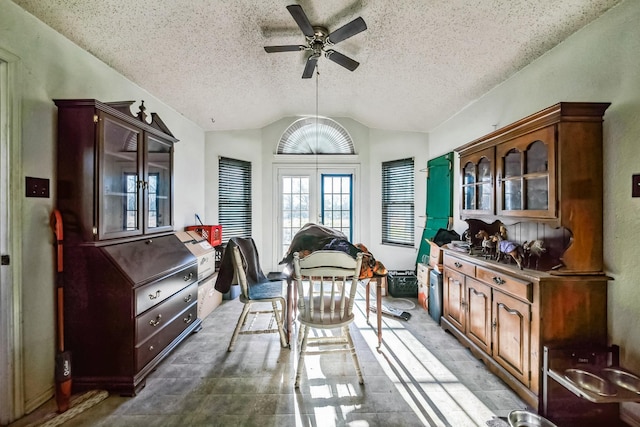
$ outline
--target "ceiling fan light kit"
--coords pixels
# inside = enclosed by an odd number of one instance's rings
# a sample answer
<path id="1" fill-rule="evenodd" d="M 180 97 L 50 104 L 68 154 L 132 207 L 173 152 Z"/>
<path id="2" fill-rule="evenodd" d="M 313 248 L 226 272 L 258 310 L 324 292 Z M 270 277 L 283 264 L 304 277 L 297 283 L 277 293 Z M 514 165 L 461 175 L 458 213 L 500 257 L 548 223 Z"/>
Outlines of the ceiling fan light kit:
<path id="1" fill-rule="evenodd" d="M 351 37 L 367 29 L 366 23 L 362 17 L 359 17 L 330 33 L 324 26 L 312 26 L 304 11 L 300 5 L 288 5 L 287 8 L 300 29 L 306 38 L 306 45 L 293 45 L 265 46 L 264 48 L 267 53 L 287 52 L 296 51 L 311 51 L 311 55 L 307 59 L 303 73 L 302 78 L 311 78 L 316 67 L 318 59 L 324 54 L 326 58 L 351 71 L 354 71 L 359 66 L 358 62 L 347 56 L 329 48 L 334 45 Z"/>

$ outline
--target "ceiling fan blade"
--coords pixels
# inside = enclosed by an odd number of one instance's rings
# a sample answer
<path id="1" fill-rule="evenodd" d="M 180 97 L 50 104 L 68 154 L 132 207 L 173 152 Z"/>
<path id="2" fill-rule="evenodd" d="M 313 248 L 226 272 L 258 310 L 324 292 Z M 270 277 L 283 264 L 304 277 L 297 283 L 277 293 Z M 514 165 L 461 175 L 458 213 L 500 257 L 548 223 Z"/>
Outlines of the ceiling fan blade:
<path id="1" fill-rule="evenodd" d="M 302 78 L 305 79 L 311 78 L 316 67 L 319 56 L 319 55 L 314 54 L 307 59 L 303 73 Z"/>
<path id="2" fill-rule="evenodd" d="M 313 28 L 304 11 L 300 5 L 295 4 L 287 6 L 287 8 L 301 30 L 306 37 L 314 37 L 314 32 Z"/>
<path id="3" fill-rule="evenodd" d="M 287 52 L 294 51 L 298 51 L 305 50 L 306 47 L 301 45 L 283 45 L 279 46 L 265 46 L 264 48 L 267 53 Z"/>
<path id="4" fill-rule="evenodd" d="M 336 51 L 331 49 L 331 50 L 326 51 L 325 55 L 327 58 L 351 71 L 353 71 L 359 66 L 359 62 L 356 61 Z"/>
<path id="5" fill-rule="evenodd" d="M 332 44 L 336 44 L 361 32 L 367 29 L 366 23 L 361 16 L 355 19 L 329 34 L 327 38 L 327 43 Z"/>

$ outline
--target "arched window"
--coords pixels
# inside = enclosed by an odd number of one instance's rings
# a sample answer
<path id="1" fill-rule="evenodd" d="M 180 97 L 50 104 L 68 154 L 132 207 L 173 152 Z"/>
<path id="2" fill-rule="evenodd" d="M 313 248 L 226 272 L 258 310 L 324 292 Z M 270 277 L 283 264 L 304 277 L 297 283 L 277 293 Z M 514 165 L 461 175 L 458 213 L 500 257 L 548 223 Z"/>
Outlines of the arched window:
<path id="1" fill-rule="evenodd" d="M 283 134 L 279 142 L 277 150 L 277 154 L 354 154 L 354 148 L 352 140 L 346 129 L 335 121 L 325 117 L 306 117 L 297 120 L 288 127 Z"/>

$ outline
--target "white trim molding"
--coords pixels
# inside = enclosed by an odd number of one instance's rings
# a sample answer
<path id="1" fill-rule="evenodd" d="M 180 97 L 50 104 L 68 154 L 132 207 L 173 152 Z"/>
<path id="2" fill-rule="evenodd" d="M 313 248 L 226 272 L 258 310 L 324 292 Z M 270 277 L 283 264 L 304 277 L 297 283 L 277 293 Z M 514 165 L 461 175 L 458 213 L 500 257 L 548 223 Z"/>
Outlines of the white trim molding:
<path id="1" fill-rule="evenodd" d="M 0 393 L 0 424 L 4 425 L 19 418 L 25 414 L 24 397 L 21 308 L 22 304 L 22 245 L 20 239 L 20 234 L 12 231 L 21 229 L 21 220 L 22 200 L 20 196 L 24 193 L 21 180 L 22 170 L 21 147 L 21 70 L 22 64 L 20 58 L 0 47 L 0 174 L 0 236 L 0 252 L 10 257 L 10 263 L 0 267 L 0 389 L 7 392 Z"/>

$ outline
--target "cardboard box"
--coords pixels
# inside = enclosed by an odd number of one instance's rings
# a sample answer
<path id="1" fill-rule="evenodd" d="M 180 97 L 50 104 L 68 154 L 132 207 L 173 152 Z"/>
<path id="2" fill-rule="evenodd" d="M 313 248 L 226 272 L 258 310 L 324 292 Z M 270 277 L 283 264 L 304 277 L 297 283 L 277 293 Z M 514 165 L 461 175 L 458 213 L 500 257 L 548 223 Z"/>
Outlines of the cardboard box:
<path id="1" fill-rule="evenodd" d="M 428 310 L 429 288 L 430 285 L 429 280 L 429 275 L 431 267 L 423 263 L 418 263 L 417 266 L 418 295 L 418 303 L 423 309 Z"/>
<path id="2" fill-rule="evenodd" d="M 443 257 L 443 253 L 442 248 L 435 243 L 429 240 L 427 240 L 430 246 L 429 265 L 434 268 L 442 269 Z"/>
<path id="3" fill-rule="evenodd" d="M 207 240 L 194 231 L 178 231 L 175 234 L 185 245 L 190 252 L 197 258 L 198 264 L 198 280 L 201 281 L 211 275 L 215 272 L 216 256 L 216 250 L 211 246 Z"/>
<path id="4" fill-rule="evenodd" d="M 198 319 L 204 319 L 221 304 L 223 295 L 214 288 L 217 277 L 217 273 L 216 273 L 206 279 L 198 285 L 198 292 L 197 315 Z"/>

